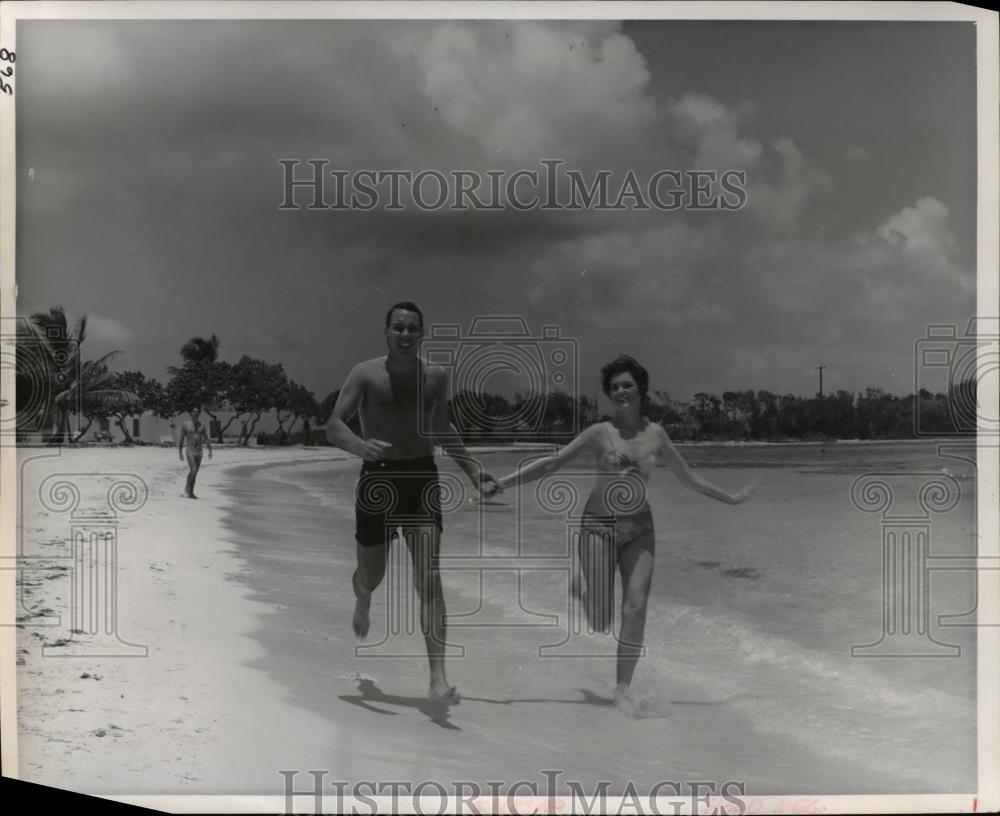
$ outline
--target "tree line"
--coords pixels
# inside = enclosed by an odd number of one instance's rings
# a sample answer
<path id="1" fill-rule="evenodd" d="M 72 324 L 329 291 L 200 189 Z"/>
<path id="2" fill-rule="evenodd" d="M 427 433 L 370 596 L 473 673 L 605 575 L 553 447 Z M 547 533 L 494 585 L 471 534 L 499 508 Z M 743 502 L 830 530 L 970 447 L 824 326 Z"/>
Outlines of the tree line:
<path id="1" fill-rule="evenodd" d="M 211 419 L 217 442 L 229 433 L 245 446 L 256 435 L 259 444 L 326 443 L 321 427 L 328 421 L 339 392 L 333 391 L 320 400 L 312 391 L 288 377 L 282 365 L 243 355 L 235 364 L 219 360 L 219 337 L 194 337 L 180 348 L 180 365 L 169 367 L 166 384 L 137 371 L 111 371 L 110 362 L 120 351 L 84 362 L 81 352 L 86 335 L 86 317 L 71 328 L 62 307 L 54 307 L 18 324 L 16 393 L 19 411 L 54 444 L 81 441 L 95 422 L 116 424 L 127 442 L 133 441 L 126 419 L 148 413 L 167 420 L 200 406 Z M 872 387 L 859 394 L 843 390 L 811 398 L 762 390 L 726 391 L 721 396 L 699 392 L 689 402 L 677 401 L 661 390 L 647 394 L 646 414 L 678 441 L 715 440 L 905 439 L 920 435 L 948 435 L 975 432 L 976 383 L 974 377 L 952 386 L 946 395 L 925 390 L 901 398 Z M 607 418 L 595 397 L 555 391 L 544 395 L 503 394 L 463 391 L 452 396 L 451 420 L 468 444 L 502 444 L 517 441 L 560 442 L 594 422 Z M 265 413 L 273 413 L 278 428 L 270 433 L 255 431 Z M 70 414 L 78 409 L 83 423 L 74 433 L 70 428 Z"/>

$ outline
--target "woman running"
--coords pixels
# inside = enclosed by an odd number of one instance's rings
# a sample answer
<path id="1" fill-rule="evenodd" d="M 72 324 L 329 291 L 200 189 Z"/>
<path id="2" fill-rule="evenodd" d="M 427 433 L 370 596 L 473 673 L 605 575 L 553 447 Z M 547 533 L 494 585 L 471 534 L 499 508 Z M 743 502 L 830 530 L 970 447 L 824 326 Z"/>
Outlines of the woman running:
<path id="1" fill-rule="evenodd" d="M 662 463 L 673 472 L 684 486 L 729 504 L 739 504 L 746 499 L 750 487 L 731 495 L 692 471 L 680 455 L 662 427 L 643 415 L 648 389 L 648 373 L 635 359 L 623 354 L 602 368 L 602 388 L 615 407 L 612 421 L 592 424 L 554 455 L 533 462 L 498 480 L 501 488 L 537 479 L 555 472 L 586 451 L 594 456 L 597 479 L 585 505 L 572 590 L 580 599 L 591 629 L 607 633 L 612 629 L 615 568 L 621 572 L 622 597 L 615 698 L 619 705 L 632 703 L 629 688 L 643 644 L 647 605 L 654 560 L 654 537 L 653 520 L 646 494 L 649 477 L 656 463 Z"/>

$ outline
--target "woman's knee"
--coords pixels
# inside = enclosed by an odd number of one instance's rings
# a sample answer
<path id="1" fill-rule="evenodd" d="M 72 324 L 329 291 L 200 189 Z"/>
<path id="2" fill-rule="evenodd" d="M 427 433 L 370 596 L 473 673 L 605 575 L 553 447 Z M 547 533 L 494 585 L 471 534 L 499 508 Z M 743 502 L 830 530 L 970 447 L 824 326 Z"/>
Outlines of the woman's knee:
<path id="1" fill-rule="evenodd" d="M 644 622 L 646 617 L 647 607 L 647 595 L 644 593 L 635 597 L 626 597 L 622 603 L 622 616 L 624 625 L 635 622 Z"/>

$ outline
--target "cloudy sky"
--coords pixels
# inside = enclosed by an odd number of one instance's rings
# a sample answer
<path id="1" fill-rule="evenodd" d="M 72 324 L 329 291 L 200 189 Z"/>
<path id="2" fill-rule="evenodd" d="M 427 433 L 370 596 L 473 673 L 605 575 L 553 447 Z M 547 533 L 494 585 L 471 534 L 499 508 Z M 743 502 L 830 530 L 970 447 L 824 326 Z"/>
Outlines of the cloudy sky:
<path id="1" fill-rule="evenodd" d="M 17 28 L 17 309 L 20 315 L 58 304 L 91 318 L 85 357 L 121 348 L 117 365 L 163 379 L 186 338 L 217 333 L 228 361 L 247 353 L 277 363 L 320 396 L 339 386 L 352 363 L 381 353 L 383 310 L 396 299 L 421 303 L 429 322 L 467 324 L 476 315 L 522 315 L 533 332 L 552 323 L 577 344 L 584 392 L 597 393 L 599 365 L 622 350 L 646 363 L 656 388 L 686 401 L 696 392 L 751 388 L 810 395 L 817 390 L 816 365 L 825 364 L 825 390 L 879 387 L 901 395 L 913 389 L 913 345 L 928 323 L 963 323 L 975 312 L 975 31 L 966 23 L 486 22 L 24 22 Z M 748 203 L 741 211 L 558 212 L 282 211 L 282 159 L 324 159 L 341 169 L 518 170 L 556 157 L 573 169 L 646 179 L 658 169 L 743 170 Z"/>

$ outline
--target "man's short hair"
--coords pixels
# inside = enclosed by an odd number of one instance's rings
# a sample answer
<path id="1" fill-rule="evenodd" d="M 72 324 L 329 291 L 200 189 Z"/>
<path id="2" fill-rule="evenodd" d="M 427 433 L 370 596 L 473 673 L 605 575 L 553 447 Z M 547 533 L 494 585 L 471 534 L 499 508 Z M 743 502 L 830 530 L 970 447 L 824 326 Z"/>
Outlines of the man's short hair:
<path id="1" fill-rule="evenodd" d="M 385 328 L 389 327 L 393 311 L 398 309 L 413 312 L 417 314 L 420 320 L 420 327 L 422 331 L 424 326 L 423 315 L 419 307 L 414 303 L 407 301 L 394 303 L 388 310 L 385 319 Z"/>

